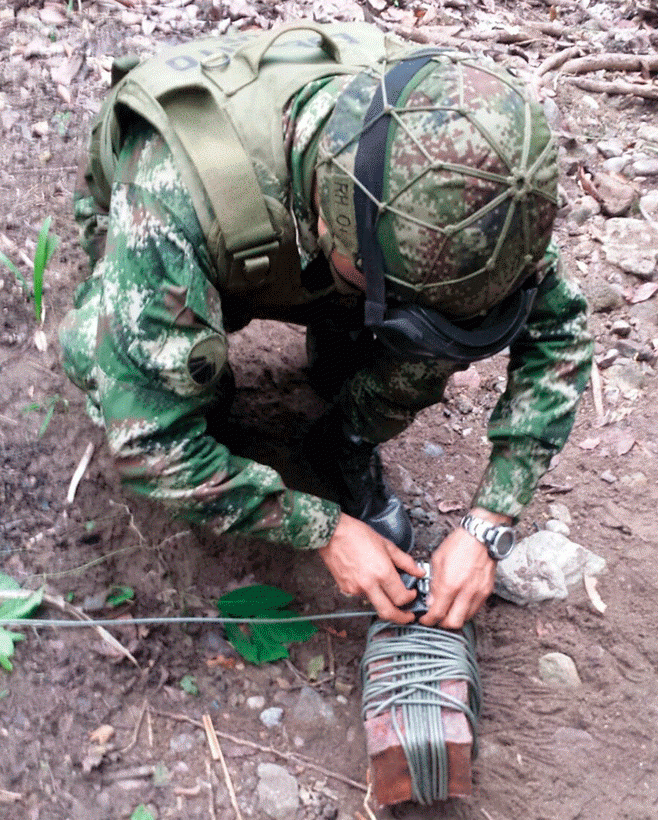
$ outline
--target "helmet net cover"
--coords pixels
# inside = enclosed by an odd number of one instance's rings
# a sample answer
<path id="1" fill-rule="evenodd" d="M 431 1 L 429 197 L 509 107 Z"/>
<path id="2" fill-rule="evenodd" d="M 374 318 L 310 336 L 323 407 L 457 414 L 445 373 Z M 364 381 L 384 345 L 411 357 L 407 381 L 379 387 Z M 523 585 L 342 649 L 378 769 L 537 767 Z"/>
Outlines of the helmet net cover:
<path id="1" fill-rule="evenodd" d="M 354 194 L 356 185 L 377 205 L 376 236 L 383 258 L 388 289 L 407 301 L 415 301 L 455 317 L 469 317 L 488 310 L 516 289 L 546 252 L 557 207 L 557 149 L 542 108 L 511 73 L 482 58 L 439 52 L 411 78 L 393 106 L 387 104 L 384 80 L 392 63 L 358 74 L 341 94 L 319 142 L 316 172 L 321 214 L 329 229 L 334 246 L 360 267 L 361 255 L 357 237 Z M 381 116 L 389 118 L 381 202 L 355 177 L 355 160 L 361 135 L 374 123 L 363 124 L 376 89 L 382 88 L 384 103 Z"/>

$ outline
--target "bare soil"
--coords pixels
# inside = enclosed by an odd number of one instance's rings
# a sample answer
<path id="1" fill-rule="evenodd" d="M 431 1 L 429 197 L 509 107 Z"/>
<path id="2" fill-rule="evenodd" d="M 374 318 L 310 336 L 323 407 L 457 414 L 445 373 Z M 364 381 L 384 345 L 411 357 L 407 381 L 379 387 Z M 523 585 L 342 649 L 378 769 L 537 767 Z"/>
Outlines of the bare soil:
<path id="1" fill-rule="evenodd" d="M 190 37 L 201 28 L 151 28 L 159 4 L 84 4 L 67 16 L 64 2 L 47 7 L 64 14 L 64 22 L 44 24 L 38 3 L 18 2 L 16 15 L 0 17 L 0 249 L 27 273 L 40 225 L 49 214 L 62 243 L 45 276 L 45 350 L 36 348 L 33 308 L 7 268 L 0 268 L 0 570 L 32 589 L 44 584 L 96 617 L 118 613 L 101 606 L 106 591 L 120 584 L 134 588 L 136 598 L 117 612 L 130 616 L 215 613 L 214 602 L 224 591 L 249 579 L 280 586 L 295 594 L 300 611 L 332 611 L 354 604 L 339 595 L 317 557 L 234 539 L 210 540 L 205 532 L 170 521 L 156 506 L 123 496 L 100 432 L 85 416 L 83 396 L 67 381 L 59 365 L 56 330 L 86 269 L 70 213 L 77 159 L 107 81 L 108 56 Z M 211 760 L 200 717 L 208 712 L 216 725 L 242 815 L 260 820 L 256 768 L 263 761 L 285 764 L 303 788 L 298 818 L 365 818 L 364 793 L 331 773 L 365 784 L 367 763 L 360 714 L 359 664 L 368 620 L 350 619 L 322 630 L 307 644 L 291 647 L 291 660 L 261 667 L 226 662 L 226 646 L 218 627 L 131 627 L 112 631 L 140 663 L 138 668 L 114 653 L 91 630 L 25 629 L 10 673 L 0 672 L 0 816 L 12 820 L 124 820 L 142 803 L 159 818 L 236 818 L 221 768 Z M 605 420 L 601 425 L 591 388 L 585 395 L 571 439 L 540 487 L 519 528 L 521 536 L 545 525 L 552 501 L 569 507 L 571 538 L 607 559 L 607 569 L 597 585 L 607 612 L 597 613 L 584 589 L 574 587 L 567 600 L 522 609 L 493 597 L 478 617 L 479 659 L 485 697 L 473 797 L 424 810 L 412 805 L 375 810 L 377 817 L 458 818 L 469 820 L 654 820 L 658 815 L 658 679 L 656 509 L 658 504 L 655 371 L 650 361 L 636 364 L 637 385 L 617 390 L 602 369 Z M 388 475 L 414 512 L 419 542 L 430 547 L 459 519 L 487 461 L 486 420 L 504 380 L 504 355 L 470 369 L 467 378 L 449 386 L 444 404 L 422 413 L 408 431 L 383 449 Z M 235 447 L 280 469 L 291 485 L 314 488 L 295 466 L 301 434 L 325 406 L 307 384 L 303 330 L 295 326 L 255 321 L 231 339 L 231 356 L 239 386 L 231 424 Z M 564 114 L 564 190 L 573 203 L 581 197 L 575 166 L 597 166 L 596 140 L 617 135 L 630 146 L 639 124 L 655 121 L 656 103 L 631 96 L 587 95 L 567 83 L 556 83 L 556 102 Z M 607 266 L 588 226 L 575 225 L 566 206 L 557 226 L 568 267 L 588 292 L 602 276 L 629 286 L 637 281 Z M 288 732 L 285 717 L 305 683 L 308 658 L 322 653 L 326 667 L 312 684 L 336 710 L 336 724 L 321 734 Z M 658 338 L 656 299 L 590 316 L 599 355 L 617 344 L 610 331 L 617 318 L 631 322 L 631 340 Z M 573 656 L 583 684 L 575 689 L 551 689 L 538 678 L 538 658 L 554 649 Z M 546 3 L 500 4 L 481 3 L 492 14 L 548 20 Z M 284 709 L 283 725 L 267 730 L 245 700 L 255 694 Z M 66 500 L 70 478 L 90 441 L 95 452 L 71 505 Z M 58 91 L 51 70 L 74 55 L 84 58 L 79 72 Z M 525 62 L 536 63 L 556 50 L 554 40 L 528 44 Z M 288 4 L 253 3 L 262 19 L 281 19 Z M 115 732 L 99 752 L 92 733 L 105 724 Z M 585 25 L 575 5 L 561 17 L 565 25 Z M 179 685 L 186 674 L 195 677 L 197 696 Z M 200 16 L 222 9 L 218 4 L 199 4 Z M 47 410 L 54 403 L 53 417 L 39 438 Z M 510 46 L 510 61 L 520 62 L 520 46 Z M 427 443 L 440 444 L 443 454 L 428 454 Z M 646 193 L 656 181 L 650 177 L 638 183 Z"/>

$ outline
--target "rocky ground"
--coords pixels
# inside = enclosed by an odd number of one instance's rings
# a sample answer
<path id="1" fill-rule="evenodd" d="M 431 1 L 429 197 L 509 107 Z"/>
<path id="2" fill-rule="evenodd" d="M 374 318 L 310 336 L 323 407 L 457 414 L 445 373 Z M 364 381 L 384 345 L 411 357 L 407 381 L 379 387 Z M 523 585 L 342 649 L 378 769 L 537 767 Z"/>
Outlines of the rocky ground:
<path id="1" fill-rule="evenodd" d="M 0 7 L 0 249 L 29 281 L 40 227 L 48 215 L 61 242 L 45 274 L 43 324 L 10 269 L 0 264 L 0 570 L 29 590 L 45 585 L 52 598 L 39 614 L 59 618 L 67 604 L 94 617 L 123 615 L 126 625 L 111 630 L 137 666 L 91 630 L 24 629 L 9 673 L 0 670 L 0 814 L 8 820 L 123 820 L 130 818 L 290 818 L 295 820 L 447 817 L 465 820 L 653 820 L 658 814 L 658 639 L 655 634 L 657 461 L 656 424 L 658 161 L 656 3 L 486 0 L 328 2 L 149 2 L 109 0 L 36 3 L 15 0 Z M 156 507 L 122 496 L 99 430 L 85 417 L 82 396 L 65 380 L 58 361 L 56 329 L 85 270 L 69 211 L 77 158 L 108 82 L 112 55 L 152 50 L 197 35 L 271 24 L 306 16 L 318 21 L 366 19 L 418 43 L 442 43 L 488 54 L 523 71 L 541 96 L 561 143 L 562 203 L 557 231 L 570 275 L 579 280 L 590 301 L 597 366 L 569 444 L 548 473 L 519 528 L 521 535 L 558 530 L 607 561 L 595 591 L 578 582 L 564 599 L 522 608 L 494 595 L 478 618 L 479 661 L 485 695 L 472 798 L 425 809 L 410 804 L 383 810 L 366 797 L 366 767 L 358 671 L 368 619 L 347 618 L 323 627 L 309 643 L 292 646 L 290 659 L 257 668 L 233 658 L 218 627 L 134 626 L 131 616 L 215 613 L 214 603 L 226 590 L 250 581 L 273 583 L 295 594 L 299 611 L 326 612 L 346 607 L 315 556 L 281 552 L 255 542 L 211 542 L 203 531 L 171 523 Z M 454 524 L 468 503 L 487 457 L 486 420 L 504 382 L 504 355 L 458 374 L 441 406 L 423 413 L 406 433 L 383 450 L 387 473 L 412 510 L 420 544 L 429 548 Z M 323 406 L 306 382 L 303 331 L 297 326 L 254 322 L 230 340 L 239 389 L 232 430 L 247 453 L 280 468 L 290 483 L 304 484 L 290 456 Z M 541 658 L 556 651 L 572 658 L 578 678 L 548 683 Z M 71 478 L 89 444 L 92 457 L 71 503 L 66 501 Z M 213 760 L 202 716 L 213 721 L 226 764 Z M 107 593 L 123 585 L 135 591 L 133 600 L 110 608 Z"/>

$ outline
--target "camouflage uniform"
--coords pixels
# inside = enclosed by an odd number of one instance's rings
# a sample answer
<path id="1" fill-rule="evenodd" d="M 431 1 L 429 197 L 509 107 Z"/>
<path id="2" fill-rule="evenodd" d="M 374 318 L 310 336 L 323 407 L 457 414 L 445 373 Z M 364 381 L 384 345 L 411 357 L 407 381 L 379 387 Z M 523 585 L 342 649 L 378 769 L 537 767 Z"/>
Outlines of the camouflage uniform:
<path id="1" fill-rule="evenodd" d="M 66 372 L 88 394 L 90 412 L 102 421 L 124 485 L 135 493 L 158 499 L 177 516 L 210 525 L 217 533 L 243 533 L 300 549 L 323 547 L 330 539 L 340 512 L 337 504 L 287 488 L 272 468 L 234 455 L 207 433 L 207 418 L 223 411 L 229 375 L 227 332 L 250 320 L 249 305 L 222 295 L 190 196 L 163 139 L 146 125 L 133 127 L 124 142 L 114 178 L 109 216 L 101 213 L 87 190 L 78 191 L 75 213 L 94 266 L 92 277 L 82 285 L 60 331 Z M 575 287 L 559 275 L 557 254 L 549 251 L 550 272 L 545 277 L 525 331 L 512 345 L 507 389 L 492 415 L 489 433 L 494 451 L 473 503 L 517 518 L 554 454 L 563 446 L 573 422 L 576 406 L 588 379 L 591 348 L 584 301 Z M 294 214 L 302 269 L 309 274 L 309 310 L 299 310 L 293 320 L 319 327 L 318 317 L 328 316 L 338 328 L 354 329 L 354 316 L 362 315 L 358 299 L 337 294 L 319 250 L 310 190 L 318 135 L 347 79 L 321 80 L 299 93 L 287 109 L 283 124 L 289 177 L 279 178 L 260 163 L 254 166 L 260 187 Z M 354 427 L 368 442 L 384 442 L 406 429 L 418 411 L 441 400 L 447 379 L 459 367 L 450 362 L 414 363 L 394 360 L 374 344 L 357 371 L 347 375 L 338 399 Z M 107 240 L 102 255 L 98 239 L 107 224 Z"/>

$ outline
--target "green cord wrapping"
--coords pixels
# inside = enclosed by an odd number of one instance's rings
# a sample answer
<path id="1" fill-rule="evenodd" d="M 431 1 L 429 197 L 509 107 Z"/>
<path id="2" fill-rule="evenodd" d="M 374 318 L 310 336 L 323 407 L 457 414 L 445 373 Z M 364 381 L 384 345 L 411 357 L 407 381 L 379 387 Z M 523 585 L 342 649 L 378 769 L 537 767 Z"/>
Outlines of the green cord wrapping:
<path id="1" fill-rule="evenodd" d="M 473 758 L 477 755 L 477 720 L 480 712 L 481 686 L 475 653 L 475 629 L 470 621 L 459 631 L 425 627 L 417 623 L 406 626 L 376 620 L 369 629 L 366 647 L 361 664 L 362 694 L 362 714 L 364 720 L 390 710 L 391 722 L 406 757 L 412 783 L 413 800 L 426 806 L 447 798 L 449 773 L 446 748 L 440 709 L 444 706 L 462 711 L 469 722 L 473 737 Z M 466 680 L 468 687 L 468 705 L 441 691 L 439 685 L 442 680 Z"/>

